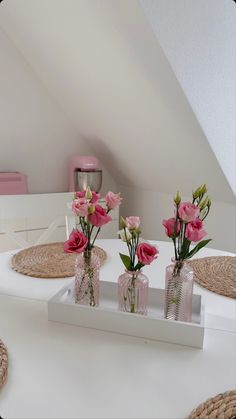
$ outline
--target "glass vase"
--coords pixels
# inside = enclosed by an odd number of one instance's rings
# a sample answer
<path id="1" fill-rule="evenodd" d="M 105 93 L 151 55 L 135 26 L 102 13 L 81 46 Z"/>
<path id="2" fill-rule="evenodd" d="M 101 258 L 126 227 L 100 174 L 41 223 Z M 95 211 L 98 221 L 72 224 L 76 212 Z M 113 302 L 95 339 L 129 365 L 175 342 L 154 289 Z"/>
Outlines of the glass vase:
<path id="1" fill-rule="evenodd" d="M 88 305 L 94 307 L 99 305 L 99 279 L 100 259 L 95 253 L 90 250 L 78 255 L 76 259 L 75 270 L 75 281 L 74 294 L 76 303 L 84 305 Z"/>
<path id="2" fill-rule="evenodd" d="M 140 271 L 127 271 L 118 277 L 118 298 L 119 310 L 132 313 L 147 315 L 148 293 L 149 279 Z"/>
<path id="3" fill-rule="evenodd" d="M 193 287 L 193 271 L 191 267 L 186 263 L 182 261 L 174 261 L 176 262 L 166 267 L 165 290 L 165 298 L 164 317 L 167 319 L 180 321 L 191 322 L 192 318 L 192 309 Z"/>

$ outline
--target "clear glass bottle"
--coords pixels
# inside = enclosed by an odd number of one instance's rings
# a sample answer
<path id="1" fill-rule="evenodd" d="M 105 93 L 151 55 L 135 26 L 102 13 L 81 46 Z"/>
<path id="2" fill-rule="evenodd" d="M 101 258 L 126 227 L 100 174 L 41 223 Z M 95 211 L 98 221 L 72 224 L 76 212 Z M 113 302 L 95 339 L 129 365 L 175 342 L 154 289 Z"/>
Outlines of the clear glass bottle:
<path id="1" fill-rule="evenodd" d="M 190 322 L 192 321 L 192 310 L 193 288 L 193 270 L 186 262 L 182 261 L 175 261 L 174 263 L 166 267 L 165 288 L 165 297 L 164 316 L 166 319 Z"/>
<path id="2" fill-rule="evenodd" d="M 118 277 L 118 298 L 119 310 L 127 312 L 140 314 L 147 315 L 148 295 L 149 279 L 140 271 L 127 271 Z"/>
<path id="3" fill-rule="evenodd" d="M 94 307 L 99 305 L 99 279 L 100 261 L 99 257 L 90 250 L 85 252 L 81 254 L 76 258 L 75 271 L 75 285 L 74 290 L 75 302 L 79 304 L 85 305 L 89 305 Z"/>

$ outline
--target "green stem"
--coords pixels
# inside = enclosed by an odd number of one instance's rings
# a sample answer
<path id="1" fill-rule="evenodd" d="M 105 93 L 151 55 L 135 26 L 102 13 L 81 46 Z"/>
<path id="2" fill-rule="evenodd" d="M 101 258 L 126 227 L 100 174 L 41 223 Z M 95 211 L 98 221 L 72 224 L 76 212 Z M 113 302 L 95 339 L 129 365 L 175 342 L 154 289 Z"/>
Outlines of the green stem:
<path id="1" fill-rule="evenodd" d="M 207 211 L 205 215 L 202 220 L 203 222 L 204 220 L 207 216 L 209 212 L 209 208 L 208 206 Z"/>
<path id="2" fill-rule="evenodd" d="M 126 242 L 128 249 L 131 262 L 132 263 L 131 248 L 128 241 L 126 231 L 126 227 L 122 228 L 124 229 L 124 231 Z"/>
<path id="3" fill-rule="evenodd" d="M 130 311 L 131 313 L 135 313 L 135 283 L 136 275 L 134 274 L 132 275 L 131 286 L 131 302 Z"/>
<path id="4" fill-rule="evenodd" d="M 176 244 L 177 231 L 178 217 L 179 219 L 178 214 L 178 212 L 179 204 L 176 204 L 176 214 L 174 226 L 174 233 L 175 237 L 174 237 L 175 253 L 175 257 L 177 261 L 179 257 L 179 236 L 178 234 L 177 243 L 177 247 Z M 181 228 L 181 225 L 180 226 Z"/>
<path id="5" fill-rule="evenodd" d="M 91 250 L 93 248 L 95 241 L 101 229 L 101 227 L 99 227 L 96 233 L 92 243 L 91 246 Z"/>
<path id="6" fill-rule="evenodd" d="M 179 259 L 178 258 L 176 244 L 176 238 L 175 237 L 171 240 L 173 240 L 174 246 L 175 256 L 175 260 Z"/>

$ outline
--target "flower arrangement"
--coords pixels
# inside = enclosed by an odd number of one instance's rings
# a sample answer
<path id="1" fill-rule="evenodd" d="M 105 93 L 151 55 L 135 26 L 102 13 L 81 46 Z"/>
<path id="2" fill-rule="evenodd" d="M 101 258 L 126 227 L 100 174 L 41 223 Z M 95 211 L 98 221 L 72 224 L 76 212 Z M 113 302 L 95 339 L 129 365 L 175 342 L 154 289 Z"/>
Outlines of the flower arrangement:
<path id="1" fill-rule="evenodd" d="M 109 214 L 114 209 L 121 204 L 122 199 L 120 194 L 115 194 L 110 191 L 106 194 L 105 199 L 106 205 L 104 209 L 99 203 L 100 195 L 88 187 L 85 191 L 76 192 L 71 207 L 72 211 L 78 220 L 79 229 L 73 229 L 68 239 L 64 244 L 64 251 L 71 253 L 78 253 L 79 255 L 76 261 L 75 284 L 75 302 L 96 307 L 99 303 L 99 275 L 100 261 L 97 255 L 92 252 L 95 242 L 102 227 L 113 220 Z"/>
<path id="2" fill-rule="evenodd" d="M 211 205 L 211 199 L 206 195 L 207 189 L 205 184 L 198 187 L 192 194 L 192 201 L 182 202 L 178 191 L 174 198 L 175 212 L 174 217 L 162 221 L 167 236 L 172 239 L 174 245 L 175 263 L 166 268 L 165 304 L 165 318 L 174 320 L 191 321 L 192 315 L 193 274 L 192 268 L 183 261 L 189 259 L 197 253 L 202 248 L 210 242 L 210 239 L 202 240 L 207 234 L 204 228 L 203 222 L 209 213 Z M 197 244 L 193 247 L 191 246 L 192 242 Z"/>
<path id="3" fill-rule="evenodd" d="M 167 236 L 172 239 L 174 245 L 175 259 L 177 261 L 182 261 L 190 258 L 211 241 L 211 239 L 206 240 L 202 240 L 207 234 L 202 223 L 210 211 L 211 203 L 210 197 L 206 196 L 207 188 L 205 184 L 198 187 L 192 194 L 192 202 L 181 202 L 181 198 L 178 191 L 174 199 L 175 209 L 175 216 L 162 222 Z M 192 249 L 190 249 L 191 242 L 200 242 Z"/>
<path id="4" fill-rule="evenodd" d="M 121 222 L 120 222 L 122 229 L 118 232 L 121 238 L 127 245 L 129 255 L 125 255 L 121 253 L 119 253 L 121 259 L 125 267 L 129 271 L 136 271 L 141 269 L 144 265 L 149 265 L 157 258 L 158 252 L 157 248 L 153 246 L 148 243 L 139 243 L 140 235 L 141 232 L 140 227 L 140 218 L 137 216 L 130 216 L 125 219 L 121 216 Z"/>
<path id="5" fill-rule="evenodd" d="M 124 219 L 122 216 L 120 221 L 121 229 L 119 232 L 120 238 L 126 243 L 128 250 L 128 255 L 121 253 L 119 253 L 121 259 L 127 271 L 118 278 L 118 288 L 119 308 L 123 311 L 127 311 L 132 313 L 147 314 L 148 283 L 148 279 L 141 271 L 142 267 L 149 265 L 157 258 L 158 252 L 157 248 L 145 242 L 140 242 L 140 218 L 137 216 L 131 216 Z"/>
<path id="6" fill-rule="evenodd" d="M 73 229 L 68 239 L 64 244 L 64 251 L 71 253 L 79 253 L 91 251 L 94 246 L 96 238 L 97 238 L 102 226 L 113 220 L 109 214 L 111 211 L 121 204 L 122 199 L 120 194 L 115 194 L 110 191 L 105 195 L 106 208 L 103 208 L 99 203 L 100 195 L 88 187 L 85 191 L 80 191 L 75 193 L 75 197 L 72 203 L 72 211 L 79 221 L 79 224 L 81 231 L 77 229 Z"/>

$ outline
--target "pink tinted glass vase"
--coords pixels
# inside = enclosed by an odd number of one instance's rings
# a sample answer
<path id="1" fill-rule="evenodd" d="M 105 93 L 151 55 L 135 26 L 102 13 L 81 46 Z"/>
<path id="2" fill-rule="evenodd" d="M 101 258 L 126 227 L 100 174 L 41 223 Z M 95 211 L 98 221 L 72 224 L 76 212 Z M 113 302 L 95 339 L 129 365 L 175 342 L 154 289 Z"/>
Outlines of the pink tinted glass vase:
<path id="1" fill-rule="evenodd" d="M 99 278 L 100 260 L 98 256 L 92 251 L 88 251 L 81 254 L 76 258 L 75 273 L 75 285 L 74 290 L 75 302 L 79 304 L 85 305 L 89 305 L 93 307 L 99 305 Z"/>
<path id="2" fill-rule="evenodd" d="M 166 267 L 165 290 L 165 300 L 164 315 L 166 319 L 182 321 L 191 322 L 192 318 L 192 310 L 193 288 L 193 271 L 190 266 L 186 263 L 182 261 L 176 261 L 176 262 Z"/>
<path id="3" fill-rule="evenodd" d="M 148 293 L 149 279 L 140 271 L 127 271 L 118 277 L 118 296 L 119 310 L 127 312 L 140 314 L 147 315 Z"/>

